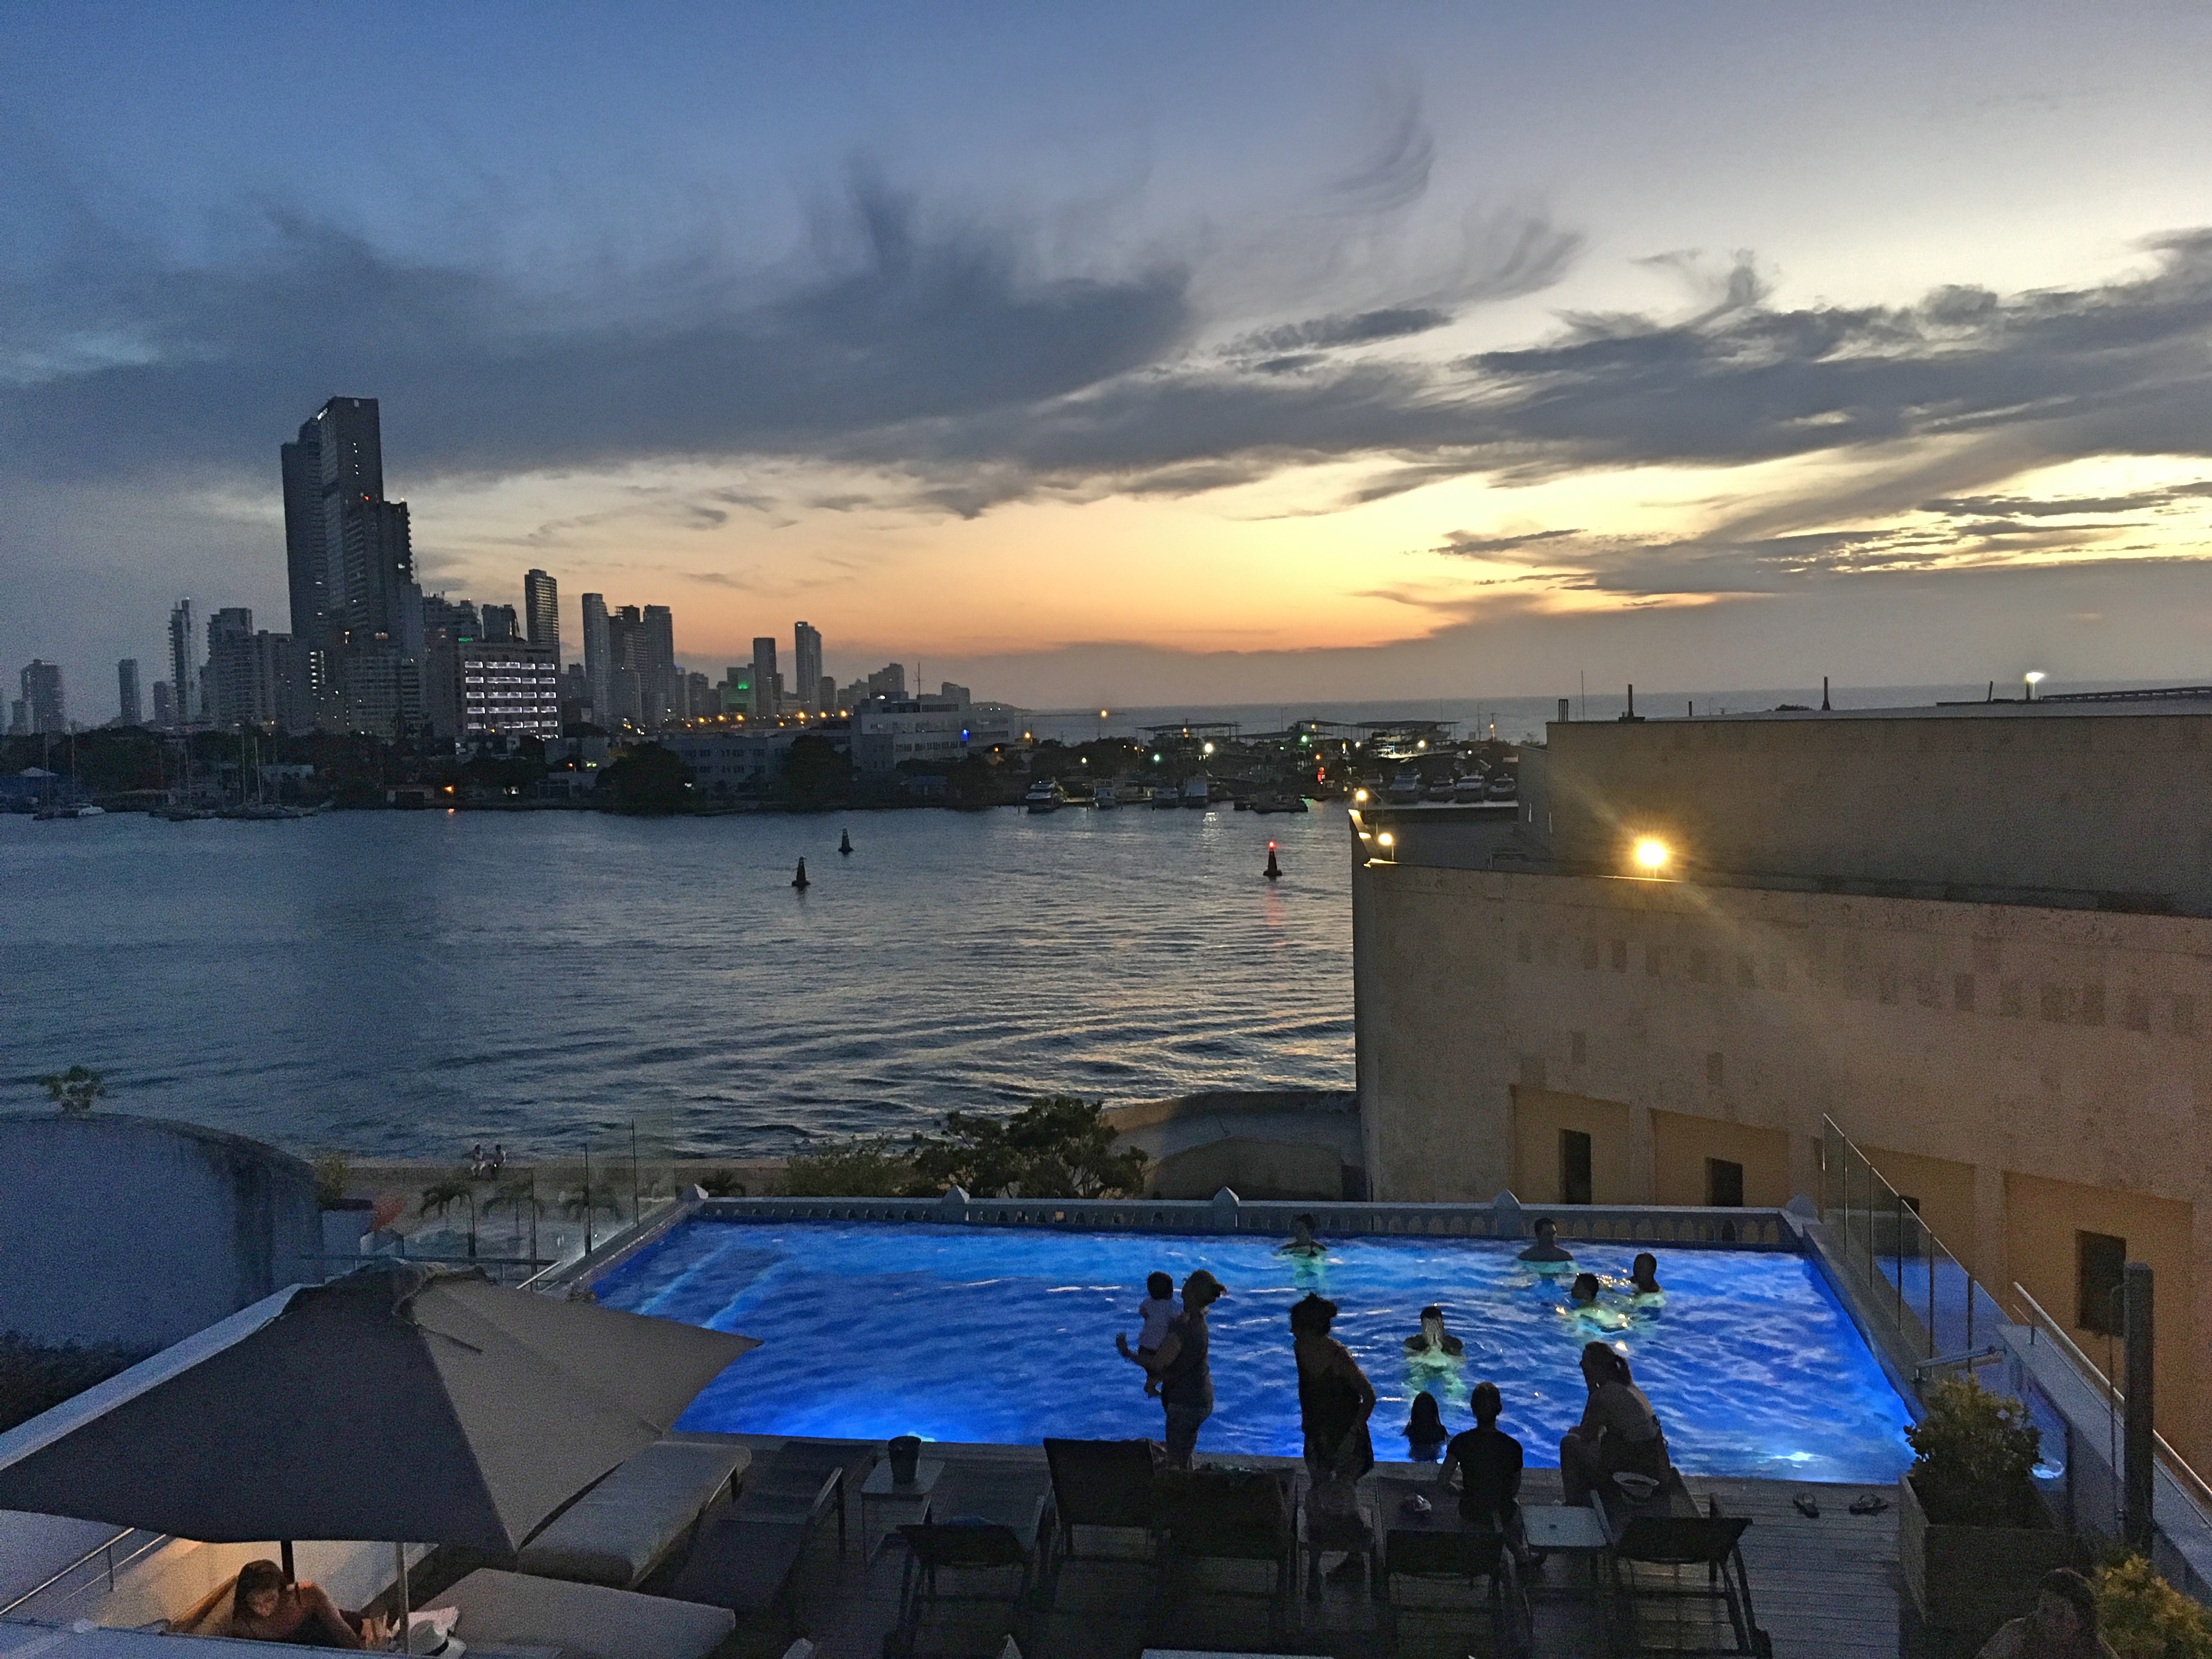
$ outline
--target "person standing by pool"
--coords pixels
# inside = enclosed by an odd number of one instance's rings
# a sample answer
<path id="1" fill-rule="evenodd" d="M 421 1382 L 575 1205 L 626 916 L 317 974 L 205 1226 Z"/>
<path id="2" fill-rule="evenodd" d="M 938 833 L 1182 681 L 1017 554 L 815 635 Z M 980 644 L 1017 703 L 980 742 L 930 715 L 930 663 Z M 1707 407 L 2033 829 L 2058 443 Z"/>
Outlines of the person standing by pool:
<path id="1" fill-rule="evenodd" d="M 1214 1399 L 1208 1361 L 1207 1307 L 1227 1292 L 1215 1277 L 1202 1267 L 1188 1275 L 1182 1289 L 1182 1312 L 1171 1322 L 1157 1352 L 1147 1360 L 1130 1348 L 1125 1334 L 1116 1333 L 1117 1351 L 1158 1380 L 1165 1420 L 1165 1443 L 1169 1462 L 1177 1468 L 1188 1468 L 1200 1428 L 1213 1409 Z"/>
<path id="2" fill-rule="evenodd" d="M 1352 1551 L 1337 1571 L 1349 1577 L 1361 1571 L 1367 1532 L 1357 1503 L 1357 1481 L 1375 1466 L 1369 1422 L 1377 1395 L 1347 1348 L 1328 1334 L 1338 1310 L 1334 1303 L 1310 1292 L 1290 1310 L 1304 1439 L 1304 1453 L 1312 1484 L 1313 1537 Z"/>
<path id="3" fill-rule="evenodd" d="M 1559 1454 L 1565 1501 L 1570 1506 L 1586 1504 L 1593 1492 L 1617 1474 L 1629 1474 L 1662 1486 L 1672 1472 L 1668 1447 L 1661 1424 L 1647 1396 L 1635 1385 L 1627 1359 L 1602 1341 L 1590 1341 L 1583 1348 L 1581 1368 L 1589 1392 L 1582 1420 L 1561 1440 Z"/>
<path id="4" fill-rule="evenodd" d="M 1147 1297 L 1140 1304 L 1138 1310 L 1141 1322 L 1136 1351 L 1140 1364 L 1146 1357 L 1157 1354 L 1175 1315 L 1174 1285 L 1168 1273 L 1156 1271 L 1146 1279 Z M 1158 1394 L 1158 1382 L 1148 1370 L 1145 1389 L 1147 1397 Z"/>
<path id="5" fill-rule="evenodd" d="M 1571 1264 L 1573 1260 L 1572 1255 L 1557 1243 L 1557 1224 L 1551 1217 L 1542 1217 L 1534 1223 L 1535 1243 L 1520 1253 L 1517 1259 L 1522 1262 L 1540 1268 L 1547 1265 Z"/>

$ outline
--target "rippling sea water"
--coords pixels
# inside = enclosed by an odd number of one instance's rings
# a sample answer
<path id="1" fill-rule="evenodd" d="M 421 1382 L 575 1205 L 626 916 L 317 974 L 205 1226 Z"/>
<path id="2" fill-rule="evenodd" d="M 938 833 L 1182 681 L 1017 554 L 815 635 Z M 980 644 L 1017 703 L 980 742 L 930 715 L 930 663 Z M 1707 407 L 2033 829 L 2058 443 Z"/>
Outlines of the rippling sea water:
<path id="1" fill-rule="evenodd" d="M 1048 1090 L 1124 1101 L 1208 1089 L 1352 1086 L 1348 832 L 1340 807 L 1290 816 L 1125 807 L 1032 817 L 1015 810 L 637 820 L 583 813 L 334 813 L 306 822 L 167 823 L 136 815 L 46 823 L 0 816 L 0 920 L 9 1011 L 0 1036 L 0 1085 L 18 1109 L 44 1102 L 34 1078 L 81 1061 L 106 1073 L 112 1108 L 204 1122 L 299 1149 L 443 1158 L 477 1139 L 550 1152 L 644 1113 L 667 1115 L 686 1151 L 788 1151 L 807 1135 L 913 1129 L 953 1109 L 1006 1109 Z M 1268 839 L 1280 842 L 1284 881 L 1261 878 Z M 815 884 L 801 897 L 787 884 L 801 855 Z M 848 827 L 856 854 L 834 851 Z"/>

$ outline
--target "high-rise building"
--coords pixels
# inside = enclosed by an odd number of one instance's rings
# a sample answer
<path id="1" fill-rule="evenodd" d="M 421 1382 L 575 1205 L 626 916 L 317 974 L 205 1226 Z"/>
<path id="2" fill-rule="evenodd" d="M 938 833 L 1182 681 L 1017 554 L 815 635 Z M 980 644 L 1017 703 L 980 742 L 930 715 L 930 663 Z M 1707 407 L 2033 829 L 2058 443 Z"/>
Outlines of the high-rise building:
<path id="1" fill-rule="evenodd" d="M 524 607 L 527 642 L 550 650 L 556 664 L 561 659 L 561 647 L 557 582 L 544 570 L 532 568 L 526 573 L 524 586 Z"/>
<path id="2" fill-rule="evenodd" d="M 840 707 L 836 685 L 834 677 L 823 674 L 817 678 L 817 707 L 823 714 L 835 714 Z"/>
<path id="3" fill-rule="evenodd" d="M 584 671 L 595 722 L 611 730 L 615 721 L 611 678 L 613 663 L 609 630 L 609 615 L 603 594 L 588 592 L 581 595 Z"/>
<path id="4" fill-rule="evenodd" d="M 307 651 L 313 696 L 324 712 L 336 715 L 345 696 L 343 656 L 356 644 L 392 643 L 407 652 L 414 571 L 407 504 L 384 497 L 379 404 L 373 398 L 333 398 L 302 426 L 295 441 L 281 447 L 293 635 Z M 364 695 L 376 708 L 373 716 L 348 717 L 350 724 L 380 730 L 389 674 L 380 666 L 364 668 Z"/>
<path id="5" fill-rule="evenodd" d="M 343 603 L 339 616 L 347 645 L 399 638 L 404 592 L 414 580 L 409 510 L 406 502 L 362 499 L 345 502 L 340 522 L 340 563 Z"/>
<path id="6" fill-rule="evenodd" d="M 167 681 L 156 681 L 152 687 L 151 701 L 154 726 L 159 728 L 166 728 L 176 724 L 172 684 Z"/>
<path id="7" fill-rule="evenodd" d="M 460 737 L 464 741 L 497 733 L 550 740 L 559 738 L 561 727 L 559 665 L 549 648 L 511 640 L 473 642 L 459 648 Z"/>
<path id="8" fill-rule="evenodd" d="M 22 727 L 30 735 L 67 732 L 61 666 L 35 659 L 21 672 L 21 687 L 23 712 Z"/>
<path id="9" fill-rule="evenodd" d="M 137 726 L 143 723 L 138 659 L 123 659 L 118 664 L 118 724 L 124 726 Z"/>
<path id="10" fill-rule="evenodd" d="M 665 605 L 646 605 L 642 611 L 644 660 L 639 665 L 642 675 L 649 721 L 655 724 L 684 716 L 685 689 L 674 658 L 672 611 Z"/>
<path id="11" fill-rule="evenodd" d="M 198 681 L 195 632 L 191 601 L 188 599 L 180 599 L 173 609 L 169 622 L 170 683 L 173 695 L 172 724 L 188 726 L 200 714 L 196 692 Z"/>
<path id="12" fill-rule="evenodd" d="M 794 648 L 793 673 L 798 698 L 802 705 L 821 708 L 828 707 L 819 701 L 818 690 L 822 677 L 822 635 L 810 623 L 802 620 L 794 623 Z"/>
<path id="13" fill-rule="evenodd" d="M 902 664 L 893 662 L 868 675 L 866 682 L 870 696 L 896 702 L 906 701 L 905 672 Z"/>
<path id="14" fill-rule="evenodd" d="M 516 606 L 484 604 L 478 607 L 482 625 L 481 637 L 486 641 L 511 642 L 519 638 L 520 621 Z"/>
<path id="15" fill-rule="evenodd" d="M 753 715 L 757 718 L 774 719 L 779 714 L 775 689 L 777 675 L 777 641 L 772 636 L 757 636 L 753 640 L 752 665 Z"/>

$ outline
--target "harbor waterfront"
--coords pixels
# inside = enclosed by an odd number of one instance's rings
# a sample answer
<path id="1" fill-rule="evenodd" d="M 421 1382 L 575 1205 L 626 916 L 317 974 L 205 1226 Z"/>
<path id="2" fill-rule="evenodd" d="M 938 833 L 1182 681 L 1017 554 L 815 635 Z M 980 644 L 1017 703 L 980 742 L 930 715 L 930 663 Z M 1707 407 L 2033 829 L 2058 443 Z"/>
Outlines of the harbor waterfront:
<path id="1" fill-rule="evenodd" d="M 19 1109 L 42 1103 L 37 1077 L 81 1062 L 106 1074 L 109 1106 L 231 1129 L 297 1151 L 449 1159 L 478 1139 L 518 1154 L 558 1150 L 645 1114 L 666 1116 L 684 1152 L 784 1153 L 814 1136 L 911 1132 L 951 1109 L 1007 1109 L 1054 1090 L 1119 1103 L 1204 1089 L 1348 1088 L 1352 1073 L 1347 829 L 1338 805 L 1305 813 L 926 811 L 651 819 L 583 814 L 337 812 L 291 823 L 165 823 L 137 813 L 58 824 L 0 816 L 0 873 L 9 894 L 12 1014 L 0 1039 L 0 1077 Z M 1261 878 L 1270 839 L 1279 843 L 1284 879 Z M 812 877 L 803 897 L 788 884 L 802 855 Z"/>

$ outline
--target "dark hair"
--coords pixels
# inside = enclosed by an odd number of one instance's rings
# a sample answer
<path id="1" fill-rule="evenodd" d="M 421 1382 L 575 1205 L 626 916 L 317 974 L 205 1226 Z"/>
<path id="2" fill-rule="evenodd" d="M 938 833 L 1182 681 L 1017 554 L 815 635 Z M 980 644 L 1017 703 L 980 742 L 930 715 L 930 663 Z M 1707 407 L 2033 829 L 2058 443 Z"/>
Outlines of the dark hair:
<path id="1" fill-rule="evenodd" d="M 2061 1567 L 2048 1571 L 2039 1583 L 2039 1594 L 2047 1594 L 2067 1602 L 2074 1609 L 2083 1632 L 2092 1636 L 2098 1634 L 2098 1617 L 2094 1591 L 2087 1579 L 2077 1571 Z"/>
<path id="2" fill-rule="evenodd" d="M 1146 1287 L 1152 1297 L 1164 1299 L 1173 1296 L 1175 1286 L 1171 1278 L 1167 1273 L 1156 1271 L 1148 1276 Z"/>
<path id="3" fill-rule="evenodd" d="M 1435 1397 L 1425 1390 L 1414 1395 L 1410 1406 L 1408 1431 L 1434 1429 L 1439 1436 L 1442 1432 L 1442 1423 L 1439 1411 Z M 1422 1435 L 1419 1437 L 1431 1438 L 1435 1436 Z"/>
<path id="4" fill-rule="evenodd" d="M 1580 1300 L 1586 1296 L 1589 1300 L 1595 1302 L 1599 1295 L 1601 1285 L 1597 1276 L 1591 1273 L 1583 1273 L 1577 1275 L 1571 1283 L 1570 1291 L 1571 1297 Z"/>
<path id="5" fill-rule="evenodd" d="M 234 1599 L 234 1618 L 251 1617 L 248 1601 L 254 1595 L 269 1589 L 282 1590 L 286 1583 L 284 1572 L 276 1562 L 266 1559 L 255 1559 L 244 1564 L 237 1575 Z"/>
<path id="6" fill-rule="evenodd" d="M 1469 1394 L 1469 1407 L 1480 1425 L 1486 1425 L 1493 1424 L 1502 1411 L 1502 1396 L 1495 1382 L 1485 1380 L 1477 1383 Z"/>
<path id="7" fill-rule="evenodd" d="M 1310 1213 L 1300 1213 L 1293 1218 L 1294 1223 L 1304 1225 L 1310 1231 L 1316 1228 L 1317 1223 L 1314 1215 Z"/>
<path id="8" fill-rule="evenodd" d="M 1291 1308 L 1289 1315 L 1291 1328 L 1294 1333 L 1327 1334 L 1338 1311 L 1336 1304 L 1315 1293 L 1310 1293 Z"/>
<path id="9" fill-rule="evenodd" d="M 1431 1304 L 1421 1310 L 1419 1316 L 1425 1320 L 1433 1316 L 1440 1320 L 1443 1318 L 1443 1310 L 1440 1304 Z"/>
<path id="10" fill-rule="evenodd" d="M 1646 1264 L 1650 1264 L 1649 1277 L 1656 1282 L 1656 1255 L 1649 1252 L 1637 1254 L 1632 1264 L 1632 1277 L 1641 1274 Z"/>
<path id="11" fill-rule="evenodd" d="M 1626 1359 L 1606 1342 L 1594 1340 L 1585 1344 L 1580 1360 L 1585 1365 L 1595 1364 L 1605 1380 L 1629 1382 L 1633 1382 Z"/>
<path id="12" fill-rule="evenodd" d="M 1532 1232 L 1547 1226 L 1557 1231 L 1557 1224 L 1555 1219 L 1548 1215 L 1537 1218 L 1532 1224 Z"/>

